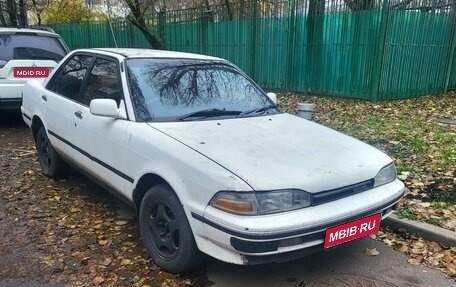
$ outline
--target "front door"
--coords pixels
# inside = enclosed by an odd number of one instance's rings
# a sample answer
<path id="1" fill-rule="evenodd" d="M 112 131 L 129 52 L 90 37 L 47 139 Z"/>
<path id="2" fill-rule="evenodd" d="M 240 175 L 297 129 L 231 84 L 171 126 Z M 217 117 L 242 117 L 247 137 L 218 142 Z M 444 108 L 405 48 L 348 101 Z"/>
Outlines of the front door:
<path id="1" fill-rule="evenodd" d="M 123 164 L 126 159 L 124 149 L 125 136 L 127 128 L 130 122 L 125 119 L 116 119 L 107 117 L 97 116 L 90 113 L 90 102 L 94 99 L 114 99 L 119 107 L 125 115 L 125 106 L 120 78 L 119 62 L 115 59 L 107 57 L 97 57 L 93 66 L 87 76 L 86 83 L 83 88 L 79 102 L 75 103 L 73 107 L 74 118 L 76 127 L 73 136 L 73 142 L 85 152 L 85 156 L 91 159 L 90 173 L 118 192 L 124 193 L 125 183 L 133 183 L 133 179 L 124 171 Z"/>

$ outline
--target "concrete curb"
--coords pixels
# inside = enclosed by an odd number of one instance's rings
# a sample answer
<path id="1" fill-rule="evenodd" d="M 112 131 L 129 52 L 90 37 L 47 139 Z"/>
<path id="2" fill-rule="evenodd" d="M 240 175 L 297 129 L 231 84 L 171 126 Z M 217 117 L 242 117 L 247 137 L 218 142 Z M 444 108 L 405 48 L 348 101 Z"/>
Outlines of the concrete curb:
<path id="1" fill-rule="evenodd" d="M 393 230 L 404 229 L 407 233 L 411 234 L 415 234 L 427 240 L 434 241 L 442 244 L 449 247 L 456 247 L 456 232 L 451 231 L 440 227 L 425 223 L 398 217 L 394 213 L 387 218 L 382 221 L 382 225 L 390 227 Z"/>

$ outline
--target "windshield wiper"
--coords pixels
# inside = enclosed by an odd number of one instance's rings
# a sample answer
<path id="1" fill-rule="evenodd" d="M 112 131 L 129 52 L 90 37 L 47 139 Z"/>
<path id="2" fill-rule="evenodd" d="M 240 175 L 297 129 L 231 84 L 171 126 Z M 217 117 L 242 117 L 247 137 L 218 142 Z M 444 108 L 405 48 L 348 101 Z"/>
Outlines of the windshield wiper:
<path id="1" fill-rule="evenodd" d="M 270 105 L 268 106 L 247 110 L 239 114 L 239 117 L 242 117 L 250 114 L 259 113 L 264 113 L 269 110 L 273 109 L 277 109 L 279 107 L 275 105 Z"/>
<path id="2" fill-rule="evenodd" d="M 228 110 L 220 109 L 212 108 L 214 109 L 210 109 L 202 110 L 194 112 L 178 117 L 177 116 L 177 121 L 183 121 L 187 119 L 194 118 L 205 118 L 222 116 L 229 115 L 238 115 L 242 113 L 241 111 Z"/>

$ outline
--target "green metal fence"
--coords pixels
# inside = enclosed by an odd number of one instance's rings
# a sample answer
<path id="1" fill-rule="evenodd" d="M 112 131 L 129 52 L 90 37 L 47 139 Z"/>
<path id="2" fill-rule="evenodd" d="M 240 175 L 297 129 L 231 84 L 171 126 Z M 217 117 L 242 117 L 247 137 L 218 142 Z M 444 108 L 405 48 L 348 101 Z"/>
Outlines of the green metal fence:
<path id="1" fill-rule="evenodd" d="M 456 89 L 456 62 L 455 57 L 456 37 L 455 20 L 456 16 L 454 4 L 442 5 L 442 1 L 432 1 L 411 0 L 398 1 L 388 0 L 313 0 L 294 0 L 271 3 L 257 0 L 217 6 L 206 9 L 192 9 L 161 12 L 149 16 L 147 20 L 150 31 L 161 38 L 167 49 L 207 54 L 225 58 L 235 63 L 267 90 L 289 91 L 374 100 L 407 98 L 444 92 L 448 89 Z M 88 47 L 114 47 L 114 37 L 119 47 L 150 47 L 140 31 L 125 20 L 114 20 L 112 24 L 112 33 L 108 22 L 53 25 L 53 29 L 62 36 L 72 49 Z"/>

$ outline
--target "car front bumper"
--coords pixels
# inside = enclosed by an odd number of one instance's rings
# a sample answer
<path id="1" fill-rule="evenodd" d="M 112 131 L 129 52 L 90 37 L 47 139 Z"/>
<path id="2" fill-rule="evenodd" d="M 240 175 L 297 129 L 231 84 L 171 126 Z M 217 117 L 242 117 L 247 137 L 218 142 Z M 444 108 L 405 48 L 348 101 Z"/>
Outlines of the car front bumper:
<path id="1" fill-rule="evenodd" d="M 240 216 L 227 213 L 209 206 L 202 215 L 192 212 L 192 219 L 203 224 L 203 229 L 195 234 L 199 248 L 204 252 L 223 261 L 239 264 L 257 264 L 271 262 L 282 262 L 301 257 L 319 250 L 323 250 L 323 246 L 326 229 L 361 218 L 371 215 L 380 213 L 383 219 L 392 213 L 404 193 L 404 186 L 401 181 L 397 180 L 391 183 L 357 194 L 331 202 L 294 211 L 262 216 Z"/>

